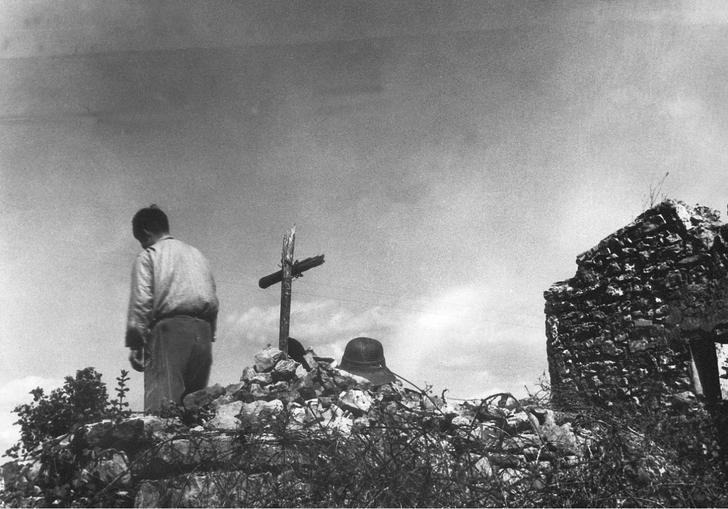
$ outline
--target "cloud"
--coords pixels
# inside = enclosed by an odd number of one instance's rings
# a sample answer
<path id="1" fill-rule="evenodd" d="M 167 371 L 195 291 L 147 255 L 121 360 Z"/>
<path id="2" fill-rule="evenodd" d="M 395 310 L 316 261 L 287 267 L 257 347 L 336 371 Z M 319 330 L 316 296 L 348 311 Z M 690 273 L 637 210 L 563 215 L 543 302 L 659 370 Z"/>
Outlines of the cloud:
<path id="1" fill-rule="evenodd" d="M 28 376 L 21 378 L 12 380 L 1 386 L 0 387 L 0 404 L 6 404 L 13 401 L 21 402 L 30 398 L 29 392 L 37 387 L 47 390 L 60 386 L 63 381 L 54 379 L 37 376 Z"/>
<path id="2" fill-rule="evenodd" d="M 29 403 L 33 397 L 29 395 L 30 391 L 37 387 L 41 387 L 47 392 L 62 385 L 62 380 L 41 377 L 39 376 L 28 376 L 12 380 L 0 386 L 0 456 L 11 446 L 19 440 L 19 426 L 13 424 L 17 419 L 17 415 L 11 412 L 16 406 L 25 403 Z"/>
<path id="3" fill-rule="evenodd" d="M 358 309 L 351 305 L 331 299 L 294 303 L 292 307 L 291 324 L 292 335 L 319 354 L 340 359 L 347 342 L 356 336 L 370 336 L 383 342 L 387 364 L 394 371 L 422 388 L 428 382 L 437 391 L 447 388 L 453 395 L 466 398 L 483 396 L 501 391 L 511 391 L 522 394 L 524 384 L 531 386 L 537 382 L 538 374 L 545 370 L 545 342 L 543 330 L 543 317 L 539 315 L 524 315 L 515 298 L 510 305 L 504 303 L 500 286 L 492 288 L 478 281 L 467 285 L 453 286 L 441 292 L 387 306 L 374 306 Z M 264 344 L 277 342 L 279 311 L 278 306 L 260 307 L 255 306 L 241 313 L 228 315 L 224 321 L 228 339 L 243 344 Z"/>
<path id="4" fill-rule="evenodd" d="M 662 110 L 669 120 L 669 126 L 683 147 L 686 145 L 697 153 L 707 152 L 718 160 L 725 160 L 724 149 L 725 141 L 728 136 L 714 119 L 709 105 L 699 97 L 685 94 L 678 94 L 664 101 Z"/>
<path id="5" fill-rule="evenodd" d="M 395 325 L 401 312 L 381 306 L 375 306 L 359 310 L 353 310 L 343 303 L 332 299 L 324 299 L 305 302 L 299 301 L 293 302 L 291 312 L 291 335 L 301 341 L 304 346 L 313 348 L 318 354 L 340 358 L 347 342 L 351 339 L 358 336 L 380 337 L 387 334 Z M 255 344 L 276 343 L 280 316 L 279 306 L 258 307 L 254 306 L 241 313 L 228 315 L 224 321 L 226 333 L 224 340 L 247 344 Z"/>
<path id="6" fill-rule="evenodd" d="M 683 21 L 689 24 L 706 25 L 724 25 L 728 23 L 728 6 L 722 0 L 704 0 L 701 2 L 680 2 L 680 14 Z"/>
<path id="7" fill-rule="evenodd" d="M 449 389 L 452 395 L 465 398 L 478 397 L 505 390 L 521 393 L 523 384 L 536 384 L 535 374 L 544 369 L 545 347 L 541 317 L 519 315 L 517 309 L 503 309 L 498 306 L 498 293 L 478 283 L 450 288 L 428 300 L 420 302 L 423 309 L 404 318 L 394 332 L 392 344 L 387 357 L 388 364 L 394 371 L 417 384 L 429 383 L 436 390 Z"/>

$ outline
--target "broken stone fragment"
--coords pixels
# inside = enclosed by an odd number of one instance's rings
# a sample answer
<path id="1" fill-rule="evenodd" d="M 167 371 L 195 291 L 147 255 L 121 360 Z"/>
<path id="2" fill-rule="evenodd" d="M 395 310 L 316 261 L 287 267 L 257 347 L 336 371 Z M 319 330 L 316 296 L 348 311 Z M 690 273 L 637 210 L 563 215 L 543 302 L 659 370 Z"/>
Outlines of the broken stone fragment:
<path id="1" fill-rule="evenodd" d="M 304 405 L 305 411 L 305 421 L 308 422 L 317 421 L 322 419 L 321 414 L 322 416 L 323 408 L 319 404 L 318 399 L 313 399 L 311 400 L 307 400 Z"/>
<path id="2" fill-rule="evenodd" d="M 305 367 L 308 371 L 312 370 L 318 367 L 319 363 L 315 359 L 315 354 L 311 351 L 307 351 L 304 355 L 303 359 Z"/>
<path id="3" fill-rule="evenodd" d="M 706 228 L 703 226 L 699 226 L 694 232 L 694 237 L 701 243 L 703 248 L 707 250 L 711 249 L 716 239 L 717 233 L 714 229 Z"/>
<path id="4" fill-rule="evenodd" d="M 521 469 L 515 468 L 501 468 L 498 473 L 501 482 L 507 485 L 510 485 L 523 482 L 524 478 L 528 475 L 532 474 L 525 472 Z"/>
<path id="5" fill-rule="evenodd" d="M 188 394 L 183 398 L 183 404 L 186 409 L 191 410 L 195 410 L 203 407 L 224 394 L 226 389 L 219 384 L 214 385 Z"/>
<path id="6" fill-rule="evenodd" d="M 250 382 L 258 384 L 262 386 L 270 384 L 273 382 L 273 374 L 270 372 L 259 372 L 261 373 L 256 372 L 250 379 Z"/>
<path id="7" fill-rule="evenodd" d="M 289 418 L 287 424 L 288 428 L 294 430 L 301 430 L 309 420 L 307 408 L 298 403 L 292 402 L 287 406 L 287 410 Z"/>
<path id="8" fill-rule="evenodd" d="M 295 378 L 298 379 L 303 379 L 308 373 L 308 372 L 302 364 L 299 364 L 296 369 L 295 374 Z"/>
<path id="9" fill-rule="evenodd" d="M 315 383 L 313 389 L 314 393 L 314 397 L 320 397 L 318 398 L 328 397 L 330 397 L 325 394 L 325 391 L 323 387 L 319 382 Z"/>
<path id="10" fill-rule="evenodd" d="M 5 490 L 22 489 L 27 486 L 34 484 L 40 475 L 43 465 L 40 458 L 28 458 L 24 459 L 20 459 L 9 462 L 2 465 L 2 477 L 4 484 Z"/>
<path id="11" fill-rule="evenodd" d="M 292 402 L 300 399 L 300 395 L 297 389 L 286 382 L 282 381 L 281 382 L 277 382 L 268 386 L 269 394 L 268 400 L 279 399 L 286 403 Z"/>
<path id="12" fill-rule="evenodd" d="M 644 234 L 657 232 L 656 231 L 666 224 L 664 217 L 660 215 L 655 215 L 642 223 L 640 227 L 640 233 Z"/>
<path id="13" fill-rule="evenodd" d="M 217 409 L 222 406 L 231 403 L 240 399 L 240 398 L 232 396 L 234 395 L 227 392 L 210 403 L 210 409 L 217 413 Z"/>
<path id="14" fill-rule="evenodd" d="M 173 472 L 189 471 L 203 464 L 208 468 L 223 463 L 228 464 L 235 459 L 245 460 L 242 454 L 242 446 L 233 435 L 204 433 L 187 437 L 168 440 L 161 443 L 144 456 L 144 461 L 136 461 L 131 462 L 132 475 L 138 477 L 156 476 Z"/>
<path id="15" fill-rule="evenodd" d="M 488 456 L 488 461 L 492 464 L 502 468 L 513 468 L 518 467 L 524 463 L 525 463 L 525 456 L 518 454 L 497 453 L 493 453 Z"/>
<path id="16" fill-rule="evenodd" d="M 234 430 L 238 429 L 241 423 L 237 416 L 239 414 L 244 403 L 241 401 L 235 401 L 218 407 L 215 415 L 211 420 L 206 423 L 206 427 L 213 429 Z"/>
<path id="17" fill-rule="evenodd" d="M 271 393 L 278 393 L 285 392 L 289 390 L 289 385 L 287 382 L 283 381 L 278 381 L 268 386 L 268 391 Z"/>
<path id="18" fill-rule="evenodd" d="M 267 402 L 264 402 L 260 409 L 259 415 L 262 417 L 277 415 L 284 410 L 284 405 L 281 400 L 275 399 Z"/>
<path id="19" fill-rule="evenodd" d="M 265 418 L 279 414 L 284 408 L 282 401 L 276 399 L 269 401 L 255 401 L 251 403 L 242 403 L 239 414 L 241 421 L 256 423 Z"/>
<path id="20" fill-rule="evenodd" d="M 250 387 L 250 393 L 256 400 L 261 399 L 266 399 L 269 394 L 269 390 L 267 390 L 269 386 L 262 387 L 261 385 L 256 383 L 252 383 Z"/>
<path id="21" fill-rule="evenodd" d="M 283 352 L 275 348 L 268 346 L 263 350 L 255 354 L 254 357 L 255 369 L 259 372 L 264 372 L 272 370 L 276 364 L 283 356 Z"/>
<path id="22" fill-rule="evenodd" d="M 295 376 L 297 367 L 301 365 L 299 363 L 291 359 L 280 359 L 276 364 L 272 372 L 272 377 L 274 381 L 287 380 L 292 380 Z"/>
<path id="23" fill-rule="evenodd" d="M 243 370 L 240 380 L 243 381 L 251 381 L 254 376 L 255 376 L 257 372 L 254 367 L 250 366 L 246 366 Z"/>
<path id="24" fill-rule="evenodd" d="M 565 457 L 562 460 L 563 465 L 567 467 L 573 467 L 578 465 L 581 461 L 580 457 L 576 455 L 569 455 Z"/>
<path id="25" fill-rule="evenodd" d="M 334 419 L 336 415 L 335 414 L 331 406 L 330 408 L 323 409 L 319 414 L 321 420 L 326 424 L 330 421 Z"/>
<path id="26" fill-rule="evenodd" d="M 521 452 L 525 457 L 529 461 L 533 461 L 537 459 L 543 459 L 546 457 L 545 453 L 547 452 L 546 450 L 532 445 L 522 448 Z"/>
<path id="27" fill-rule="evenodd" d="M 509 428 L 515 432 L 519 432 L 531 429 L 531 425 L 529 417 L 526 411 L 518 411 L 509 416 L 506 420 Z"/>
<path id="28" fill-rule="evenodd" d="M 532 409 L 528 416 L 533 427 L 537 432 L 542 441 L 549 444 L 562 453 L 571 454 L 580 454 L 578 443 L 569 423 L 561 425 L 556 424 L 554 413 L 551 409 Z"/>
<path id="29" fill-rule="evenodd" d="M 377 388 L 376 394 L 379 399 L 380 397 L 382 401 L 401 401 L 403 397 L 401 386 L 397 384 L 386 384 Z M 440 408 L 442 408 L 443 404 L 440 404 Z"/>
<path id="30" fill-rule="evenodd" d="M 493 467 L 490 462 L 486 456 L 483 456 L 475 462 L 474 467 L 478 473 L 486 478 L 492 477 L 493 473 Z"/>
<path id="31" fill-rule="evenodd" d="M 332 368 L 336 361 L 334 358 L 317 356 L 314 353 L 314 359 L 321 367 L 328 368 Z"/>
<path id="32" fill-rule="evenodd" d="M 471 425 L 472 420 L 466 417 L 460 415 L 456 415 L 451 421 L 451 425 L 458 426 L 467 427 Z"/>
<path id="33" fill-rule="evenodd" d="M 316 371 L 308 371 L 304 377 L 300 379 L 300 383 L 301 387 L 304 387 L 313 389 L 316 382 Z"/>
<path id="34" fill-rule="evenodd" d="M 131 485 L 132 478 L 129 467 L 129 461 L 127 455 L 122 451 L 109 449 L 102 452 L 86 469 L 89 474 L 105 484 L 107 484 L 113 481 L 119 487 Z"/>
<path id="35" fill-rule="evenodd" d="M 211 406 L 215 411 L 222 405 L 236 401 L 245 400 L 249 395 L 248 388 L 245 383 L 239 382 L 241 383 L 232 384 L 226 387 L 226 393 L 212 402 Z"/>
<path id="36" fill-rule="evenodd" d="M 225 387 L 225 390 L 226 394 L 234 395 L 235 393 L 244 388 L 245 384 L 239 382 L 237 383 L 229 384 L 229 385 Z"/>
<path id="37" fill-rule="evenodd" d="M 624 295 L 624 293 L 622 289 L 614 286 L 610 284 L 606 288 L 606 294 L 610 296 L 615 297 Z"/>
<path id="38" fill-rule="evenodd" d="M 333 370 L 334 378 L 334 383 L 341 388 L 357 387 L 367 388 L 371 386 L 371 382 L 367 378 L 336 368 Z"/>
<path id="39" fill-rule="evenodd" d="M 472 426 L 471 435 L 477 440 L 482 441 L 485 447 L 493 447 L 500 443 L 502 439 L 503 433 L 502 429 L 492 423 L 480 423 L 473 427 Z"/>
<path id="40" fill-rule="evenodd" d="M 442 402 L 437 397 L 431 398 L 426 398 L 426 397 L 422 399 L 422 406 L 423 410 L 430 412 L 434 412 L 442 406 Z"/>
<path id="41" fill-rule="evenodd" d="M 361 390 L 352 389 L 343 392 L 339 395 L 338 404 L 344 409 L 351 410 L 359 414 L 362 413 L 366 413 L 370 410 L 373 400 L 371 395 Z"/>
<path id="42" fill-rule="evenodd" d="M 156 441 L 162 440 L 170 435 L 185 429 L 184 425 L 179 421 L 175 419 L 162 418 L 150 415 L 126 418 L 117 423 L 109 419 L 82 426 L 75 436 L 87 447 L 92 448 L 97 447 L 103 449 L 113 448 L 123 450 L 127 452 L 133 452 Z"/>
<path id="43" fill-rule="evenodd" d="M 345 435 L 350 435 L 353 425 L 353 419 L 350 412 L 345 412 L 340 408 L 335 405 L 332 405 L 321 414 L 322 419 L 322 423 L 325 427 L 336 430 Z"/>
<path id="44" fill-rule="evenodd" d="M 300 397 L 304 400 L 308 400 L 316 398 L 316 391 L 311 387 L 299 386 L 296 388 L 298 392 Z"/>
<path id="45" fill-rule="evenodd" d="M 241 421 L 249 423 L 257 422 L 257 418 L 260 412 L 260 408 L 264 402 L 259 400 L 256 400 L 249 403 L 243 403 L 238 416 Z"/>
<path id="46" fill-rule="evenodd" d="M 339 393 L 339 388 L 336 384 L 333 379 L 329 378 L 324 381 L 322 381 L 321 385 L 323 393 L 327 395 L 333 395 Z"/>

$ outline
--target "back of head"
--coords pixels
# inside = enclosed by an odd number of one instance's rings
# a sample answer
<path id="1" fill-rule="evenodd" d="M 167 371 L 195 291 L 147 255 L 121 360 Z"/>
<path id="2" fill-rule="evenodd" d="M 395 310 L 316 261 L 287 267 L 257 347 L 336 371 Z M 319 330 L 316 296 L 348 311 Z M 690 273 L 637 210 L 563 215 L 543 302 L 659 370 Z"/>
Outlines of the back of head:
<path id="1" fill-rule="evenodd" d="M 132 220 L 133 234 L 135 238 L 140 239 L 144 236 L 145 231 L 155 234 L 164 234 L 169 232 L 169 223 L 166 214 L 159 208 L 153 204 L 148 207 L 143 208 L 136 212 Z"/>

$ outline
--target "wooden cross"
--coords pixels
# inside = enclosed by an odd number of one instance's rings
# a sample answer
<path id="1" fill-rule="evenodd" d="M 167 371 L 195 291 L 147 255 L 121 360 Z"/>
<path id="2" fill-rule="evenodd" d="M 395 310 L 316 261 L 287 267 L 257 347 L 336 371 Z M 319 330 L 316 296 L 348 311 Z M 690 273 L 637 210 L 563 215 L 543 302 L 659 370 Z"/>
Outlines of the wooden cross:
<path id="1" fill-rule="evenodd" d="M 279 329 L 279 348 L 287 358 L 287 350 L 290 322 L 290 311 L 292 280 L 295 277 L 300 277 L 304 271 L 318 266 L 324 264 L 324 254 L 308 258 L 301 261 L 293 261 L 293 256 L 295 237 L 295 224 L 283 238 L 283 244 L 281 262 L 281 270 L 263 277 L 259 281 L 259 287 L 263 289 L 281 281 L 280 331 Z"/>

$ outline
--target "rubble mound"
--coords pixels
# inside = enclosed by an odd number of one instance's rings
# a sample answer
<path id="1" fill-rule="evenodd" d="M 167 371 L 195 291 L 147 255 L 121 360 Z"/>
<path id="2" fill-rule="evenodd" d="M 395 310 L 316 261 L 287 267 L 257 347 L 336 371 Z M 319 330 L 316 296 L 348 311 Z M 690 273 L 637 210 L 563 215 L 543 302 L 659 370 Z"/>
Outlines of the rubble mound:
<path id="1" fill-rule="evenodd" d="M 108 420 L 86 425 L 43 445 L 25 458 L 4 465 L 5 501 L 10 506 L 75 506 L 196 507 L 231 506 L 448 506 L 563 505 L 590 505 L 587 497 L 601 489 L 589 472 L 604 462 L 615 446 L 624 462 L 619 473 L 637 498 L 624 497 L 623 503 L 640 506 L 638 494 L 661 480 L 672 483 L 681 473 L 678 456 L 635 430 L 618 429 L 601 419 L 552 411 L 536 396 L 519 401 L 510 394 L 496 394 L 480 400 L 453 403 L 426 390 L 411 389 L 398 382 L 374 387 L 368 380 L 337 369 L 332 361 L 307 351 L 301 363 L 287 358 L 279 350 L 269 347 L 255 355 L 254 364 L 243 371 L 240 381 L 225 387 L 216 385 L 185 396 L 184 405 L 163 416 L 141 415 L 115 421 Z M 618 505 L 614 495 L 604 499 L 607 505 Z"/>

